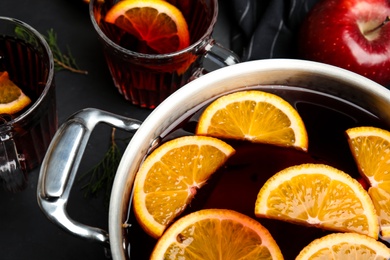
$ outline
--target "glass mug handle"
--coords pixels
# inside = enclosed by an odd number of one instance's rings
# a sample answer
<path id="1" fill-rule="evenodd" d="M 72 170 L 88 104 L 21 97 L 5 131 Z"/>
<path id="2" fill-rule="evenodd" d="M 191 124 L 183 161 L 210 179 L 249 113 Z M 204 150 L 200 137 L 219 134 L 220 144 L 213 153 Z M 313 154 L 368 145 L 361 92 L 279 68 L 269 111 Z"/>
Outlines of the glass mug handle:
<path id="1" fill-rule="evenodd" d="M 49 219 L 64 230 L 74 235 L 109 246 L 108 233 L 104 230 L 86 225 L 73 220 L 68 215 L 66 209 L 70 191 L 74 181 L 78 168 L 89 138 L 95 126 L 99 123 L 103 123 L 131 132 L 135 132 L 141 124 L 141 121 L 112 114 L 98 109 L 89 108 L 80 111 L 69 118 L 57 131 L 50 144 L 42 163 L 38 181 L 37 194 L 38 203 L 42 210 Z"/>
<path id="2" fill-rule="evenodd" d="M 233 65 L 241 62 L 240 59 L 236 53 L 218 43 L 213 39 L 210 41 L 205 48 L 206 52 L 204 57 L 217 68 L 221 68 L 227 66 Z M 193 74 L 189 81 L 191 81 L 209 72 L 207 69 L 203 68 L 198 68 Z"/>
<path id="3" fill-rule="evenodd" d="M 21 190 L 25 187 L 26 183 L 26 178 L 24 170 L 25 170 L 24 159 L 23 155 L 18 154 L 16 146 L 13 137 L 10 126 L 6 126 L 1 128 L 0 135 L 0 155 L 0 178 L 3 182 L 7 190 L 14 192 Z"/>
<path id="4" fill-rule="evenodd" d="M 240 63 L 240 59 L 237 54 L 218 43 L 213 40 L 206 49 L 208 50 L 205 57 L 220 67 L 229 66 L 235 64 Z"/>

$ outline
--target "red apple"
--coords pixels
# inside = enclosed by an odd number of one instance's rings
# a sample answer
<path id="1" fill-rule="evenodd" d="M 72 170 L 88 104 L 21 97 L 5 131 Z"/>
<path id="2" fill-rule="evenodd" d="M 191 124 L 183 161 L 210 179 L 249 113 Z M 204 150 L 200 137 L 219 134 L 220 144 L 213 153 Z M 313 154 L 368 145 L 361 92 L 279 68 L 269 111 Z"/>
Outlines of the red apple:
<path id="1" fill-rule="evenodd" d="M 389 20 L 390 12 L 390 0 L 320 0 L 308 14 L 306 18 L 303 22 L 299 36 L 299 49 L 300 57 L 304 59 L 313 60 L 337 66 L 353 71 L 386 86 L 390 86 L 390 24 Z"/>

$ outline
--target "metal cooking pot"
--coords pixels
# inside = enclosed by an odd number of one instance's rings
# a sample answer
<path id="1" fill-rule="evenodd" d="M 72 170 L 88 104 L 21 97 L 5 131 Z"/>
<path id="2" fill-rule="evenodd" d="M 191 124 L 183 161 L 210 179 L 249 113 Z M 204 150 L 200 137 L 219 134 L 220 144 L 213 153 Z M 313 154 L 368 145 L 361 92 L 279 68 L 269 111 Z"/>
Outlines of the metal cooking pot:
<path id="1" fill-rule="evenodd" d="M 158 144 L 159 137 L 172 128 L 172 123 L 180 118 L 190 115 L 194 109 L 200 108 L 208 101 L 221 95 L 255 85 L 288 85 L 317 90 L 337 96 L 363 107 L 377 116 L 390 126 L 390 91 L 370 80 L 354 73 L 338 68 L 324 64 L 306 61 L 286 59 L 272 59 L 247 62 L 223 68 L 205 75 L 189 83 L 173 94 L 154 110 L 142 124 L 138 121 L 94 109 L 86 109 L 77 113 L 61 126 L 51 143 L 41 167 L 37 191 L 38 203 L 49 219 L 72 234 L 109 245 L 113 259 L 127 259 L 127 254 L 124 247 L 125 236 L 122 224 L 126 221 L 133 180 L 140 164 L 147 152 Z M 85 147 L 91 132 L 96 124 L 104 122 L 118 128 L 136 132 L 125 151 L 118 168 L 112 189 L 109 211 L 109 232 L 82 224 L 69 218 L 66 212 L 66 206 L 75 175 Z"/>

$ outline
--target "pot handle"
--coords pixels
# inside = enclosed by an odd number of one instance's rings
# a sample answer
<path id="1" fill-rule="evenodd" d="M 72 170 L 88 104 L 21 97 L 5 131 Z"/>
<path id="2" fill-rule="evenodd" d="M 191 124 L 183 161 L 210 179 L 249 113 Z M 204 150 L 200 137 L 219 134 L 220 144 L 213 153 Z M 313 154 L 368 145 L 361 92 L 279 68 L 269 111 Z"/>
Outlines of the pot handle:
<path id="1" fill-rule="evenodd" d="M 93 241 L 100 242 L 107 246 L 109 245 L 108 233 L 104 230 L 86 225 L 73 220 L 68 215 L 66 209 L 70 191 L 72 186 L 83 154 L 91 134 L 95 126 L 99 123 L 104 123 L 131 132 L 135 132 L 141 124 L 141 121 L 124 117 L 100 110 L 92 108 L 88 108 L 80 111 L 73 115 L 59 128 L 49 146 L 41 166 L 37 188 L 37 197 L 39 206 L 48 218 L 57 225 L 66 231 L 74 235 Z"/>

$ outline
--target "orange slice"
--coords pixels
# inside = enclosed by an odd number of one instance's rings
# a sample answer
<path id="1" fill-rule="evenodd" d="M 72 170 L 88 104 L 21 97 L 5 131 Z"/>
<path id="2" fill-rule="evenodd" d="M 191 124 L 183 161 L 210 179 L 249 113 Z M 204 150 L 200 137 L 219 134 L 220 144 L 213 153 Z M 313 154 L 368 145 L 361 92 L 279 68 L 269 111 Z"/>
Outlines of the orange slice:
<path id="1" fill-rule="evenodd" d="M 10 80 L 9 77 L 8 72 L 0 72 L 0 114 L 9 114 L 11 115 L 19 112 L 31 103 L 31 99 L 23 93 L 23 91 Z"/>
<path id="2" fill-rule="evenodd" d="M 360 172 L 368 181 L 371 186 L 379 187 L 390 193 L 390 132 L 376 127 L 356 127 L 347 130 L 346 132 L 351 151 Z"/>
<path id="3" fill-rule="evenodd" d="M 200 117 L 196 132 L 199 135 L 207 135 L 222 138 L 244 140 L 255 142 L 272 144 L 287 147 L 292 146 L 306 151 L 308 146 L 308 139 L 306 130 L 303 121 L 298 113 L 287 101 L 276 95 L 260 91 L 252 90 L 233 93 L 221 97 L 216 100 L 207 107 Z"/>
<path id="4" fill-rule="evenodd" d="M 160 54 L 171 53 L 185 48 L 189 46 L 190 38 L 187 23 L 181 12 L 174 5 L 162 0 L 124 0 L 119 2 L 110 9 L 106 15 L 105 21 L 114 24 L 128 33 L 136 37 L 139 41 L 144 42 L 153 50 Z"/>
<path id="5" fill-rule="evenodd" d="M 214 259 L 245 259 L 249 260 L 268 259 L 284 259 L 278 246 L 267 229 L 258 222 L 247 216 L 231 210 L 219 209 L 206 209 L 192 213 L 181 218 L 174 223 L 163 235 L 159 240 L 154 249 L 150 259 Z"/>
<path id="6" fill-rule="evenodd" d="M 378 219 L 374 206 L 368 194 L 362 187 L 359 182 L 343 172 L 330 166 L 319 164 L 304 164 L 284 169 L 268 179 L 264 185 L 260 190 L 255 205 L 255 212 L 256 216 L 281 220 L 304 225 L 310 225 L 329 230 L 345 232 L 355 232 L 370 236 L 377 239 L 379 230 Z"/>
<path id="7" fill-rule="evenodd" d="M 354 233 L 334 233 L 315 240 L 305 247 L 296 258 L 296 260 L 305 260 L 309 259 L 313 260 L 328 259 L 338 260 L 353 259 L 369 259 L 384 260 L 390 258 L 390 249 L 388 248 L 382 243 L 370 237 Z"/>
<path id="8" fill-rule="evenodd" d="M 362 176 L 366 178 L 370 186 L 368 191 L 373 201 L 379 217 L 379 221 L 381 228 L 381 235 L 386 239 L 390 239 L 390 152 L 390 132 L 376 127 L 357 127 L 346 130 L 346 132 L 350 148 L 359 170 Z"/>
<path id="9" fill-rule="evenodd" d="M 172 221 L 182 212 L 195 196 L 197 189 L 201 188 L 215 171 L 226 162 L 226 161 L 235 151 L 231 146 L 220 140 L 212 137 L 192 136 L 186 136 L 169 141 L 163 144 L 155 150 L 149 155 L 141 166 L 135 178 L 133 203 L 135 216 L 140 224 L 147 233 L 153 237 L 158 238 Z"/>
<path id="10" fill-rule="evenodd" d="M 381 237 L 389 242 L 390 242 L 390 193 L 378 187 L 370 187 L 368 191 L 369 194 L 372 200 L 377 211 L 377 213 L 379 220 Z"/>

